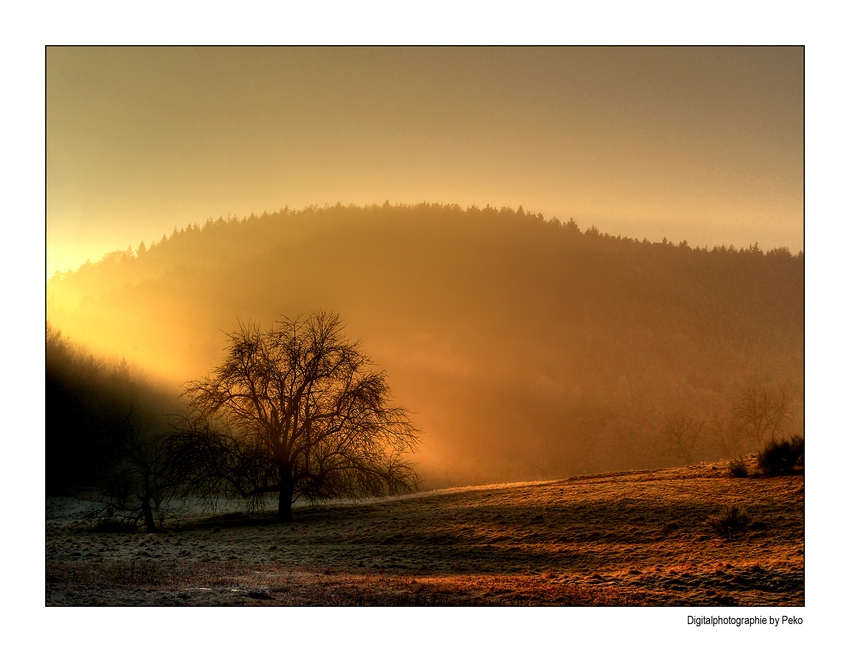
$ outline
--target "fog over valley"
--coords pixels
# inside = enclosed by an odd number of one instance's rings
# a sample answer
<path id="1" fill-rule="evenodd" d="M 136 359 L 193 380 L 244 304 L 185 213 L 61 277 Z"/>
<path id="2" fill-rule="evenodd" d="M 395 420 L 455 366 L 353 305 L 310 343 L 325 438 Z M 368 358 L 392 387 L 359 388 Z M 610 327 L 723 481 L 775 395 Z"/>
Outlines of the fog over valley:
<path id="1" fill-rule="evenodd" d="M 395 403 L 408 409 L 422 439 L 413 459 L 425 489 L 476 484 L 549 479 L 627 469 L 673 466 L 753 452 L 746 438 L 731 427 L 736 406 L 749 391 L 780 399 L 786 404 L 784 430 L 802 434 L 803 366 L 803 254 L 781 249 L 692 248 L 687 242 L 652 242 L 603 234 L 591 226 L 519 209 L 431 204 L 385 205 L 311 207 L 196 223 L 50 278 L 47 285 L 47 319 L 70 348 L 80 344 L 95 357 L 123 367 L 137 393 L 129 399 L 139 414 L 161 415 L 175 410 L 183 384 L 202 377 L 222 362 L 227 335 L 249 321 L 265 329 L 282 316 L 293 318 L 324 310 L 340 314 L 346 336 L 359 341 L 378 369 L 385 369 Z M 144 427 L 164 428 L 164 418 L 150 416 Z M 65 374 L 60 384 L 66 393 L 73 374 Z M 48 414 L 48 464 L 52 455 Z"/>

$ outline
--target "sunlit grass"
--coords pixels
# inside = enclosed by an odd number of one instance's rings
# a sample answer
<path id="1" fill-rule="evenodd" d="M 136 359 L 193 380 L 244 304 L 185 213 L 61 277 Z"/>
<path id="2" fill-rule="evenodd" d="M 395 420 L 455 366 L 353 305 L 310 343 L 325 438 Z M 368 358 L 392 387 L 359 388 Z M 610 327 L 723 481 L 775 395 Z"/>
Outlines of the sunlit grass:
<path id="1" fill-rule="evenodd" d="M 273 511 L 257 514 L 234 513 L 186 517 L 162 535 L 95 533 L 71 524 L 47 527 L 48 595 L 49 604 L 154 604 L 515 605 L 687 604 L 796 605 L 803 600 L 803 475 L 733 479 L 723 462 L 711 465 L 576 478 L 562 481 L 443 490 L 381 501 L 296 507 L 292 524 L 276 524 Z M 729 541 L 717 535 L 708 522 L 727 505 L 741 505 L 751 517 L 747 528 Z"/>

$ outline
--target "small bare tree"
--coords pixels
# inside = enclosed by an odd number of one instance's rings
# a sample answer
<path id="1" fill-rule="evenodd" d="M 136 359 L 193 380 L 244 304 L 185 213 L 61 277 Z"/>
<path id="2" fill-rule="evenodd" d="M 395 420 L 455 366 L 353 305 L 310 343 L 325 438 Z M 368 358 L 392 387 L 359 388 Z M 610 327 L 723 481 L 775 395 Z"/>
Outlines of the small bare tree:
<path id="1" fill-rule="evenodd" d="M 667 417 L 662 428 L 662 435 L 667 441 L 669 449 L 686 464 L 691 464 L 694 460 L 694 452 L 701 441 L 706 424 L 704 420 L 681 416 Z"/>
<path id="2" fill-rule="evenodd" d="M 765 443 L 774 443 L 787 434 L 795 417 L 795 404 L 785 388 L 771 388 L 756 381 L 740 388 L 727 410 L 721 413 L 716 411 L 711 418 L 710 432 L 727 456 L 736 457 L 752 452 Z"/>
<path id="3" fill-rule="evenodd" d="M 739 433 L 736 429 L 732 428 L 728 416 L 725 412 L 713 411 L 710 423 L 710 433 L 715 442 L 726 456 L 732 458 L 738 458 L 744 453 L 744 446 Z"/>
<path id="4" fill-rule="evenodd" d="M 269 494 L 278 494 L 278 521 L 292 521 L 292 503 L 301 496 L 313 499 L 347 496 L 383 495 L 416 489 L 418 477 L 403 455 L 414 450 L 419 438 L 406 409 L 389 406 L 390 392 L 384 372 L 373 371 L 370 359 L 361 351 L 361 344 L 344 339 L 339 316 L 319 311 L 306 319 L 282 319 L 265 332 L 249 322 L 230 335 L 225 361 L 208 376 L 185 386 L 191 410 L 184 414 L 169 442 L 169 457 L 184 469 L 183 477 L 209 496 L 217 492 L 260 501 Z"/>
<path id="5" fill-rule="evenodd" d="M 783 388 L 772 389 L 754 381 L 743 388 L 732 406 L 731 413 L 732 425 L 743 438 L 755 447 L 767 442 L 775 443 L 789 424 L 791 419 L 792 401 L 787 391 Z"/>
<path id="6" fill-rule="evenodd" d="M 129 510 L 134 515 L 129 518 L 133 524 L 142 519 L 148 532 L 158 531 L 154 513 L 164 516 L 163 507 L 183 483 L 183 478 L 179 470 L 172 467 L 167 452 L 168 435 L 145 432 L 132 424 L 134 409 L 132 407 L 123 421 L 120 434 L 120 455 L 108 474 L 108 493 L 115 505 L 109 504 L 111 509 Z"/>

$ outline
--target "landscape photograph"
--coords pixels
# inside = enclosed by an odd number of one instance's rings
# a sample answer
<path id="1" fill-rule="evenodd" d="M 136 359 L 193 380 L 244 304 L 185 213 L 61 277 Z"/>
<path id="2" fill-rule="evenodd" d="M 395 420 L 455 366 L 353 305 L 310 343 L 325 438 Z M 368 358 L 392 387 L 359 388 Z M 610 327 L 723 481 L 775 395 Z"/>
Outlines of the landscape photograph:
<path id="1" fill-rule="evenodd" d="M 804 47 L 49 47 L 45 47 L 46 227 L 44 604 L 51 613 L 70 607 L 190 607 L 269 606 L 290 625 L 312 606 L 365 615 L 386 608 L 485 608 L 491 623 L 518 608 L 570 620 L 611 607 L 650 616 L 659 608 L 680 608 L 675 619 L 753 613 L 791 618 L 807 605 L 804 392 Z"/>

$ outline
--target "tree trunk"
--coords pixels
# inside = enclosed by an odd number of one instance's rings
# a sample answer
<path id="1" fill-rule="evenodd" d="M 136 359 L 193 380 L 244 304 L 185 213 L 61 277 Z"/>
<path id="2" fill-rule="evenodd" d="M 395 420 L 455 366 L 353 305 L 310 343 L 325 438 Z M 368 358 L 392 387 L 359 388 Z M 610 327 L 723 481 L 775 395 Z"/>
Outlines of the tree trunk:
<path id="1" fill-rule="evenodd" d="M 277 517 L 277 522 L 292 522 L 292 507 L 293 487 L 291 482 L 284 481 L 279 496 L 279 505 Z"/>
<path id="2" fill-rule="evenodd" d="M 159 530 L 155 524 L 151 506 L 150 505 L 150 499 L 146 497 L 142 502 L 142 509 L 147 532 L 158 532 Z"/>

